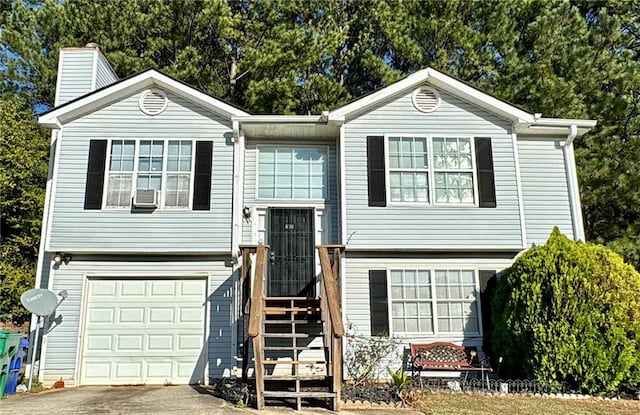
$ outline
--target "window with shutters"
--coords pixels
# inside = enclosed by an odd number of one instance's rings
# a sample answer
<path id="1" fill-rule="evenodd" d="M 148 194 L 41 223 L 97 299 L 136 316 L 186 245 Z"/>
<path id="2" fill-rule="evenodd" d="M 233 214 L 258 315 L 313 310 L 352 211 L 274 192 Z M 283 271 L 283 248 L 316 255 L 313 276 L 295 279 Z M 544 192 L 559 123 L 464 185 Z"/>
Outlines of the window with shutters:
<path id="1" fill-rule="evenodd" d="M 106 189 L 105 208 L 131 208 L 132 198 L 137 190 L 156 190 L 160 192 L 160 208 L 180 208 L 184 209 L 190 207 L 193 179 L 194 143 L 190 140 L 111 140 L 109 144 L 106 180 Z"/>
<path id="2" fill-rule="evenodd" d="M 473 137 L 426 136 L 404 136 L 386 135 L 388 196 L 388 200 L 393 204 L 471 205 L 477 207 L 477 184 L 473 146 Z"/>
<path id="3" fill-rule="evenodd" d="M 479 290 L 477 274 L 476 270 L 462 269 L 391 269 L 389 274 L 392 333 L 451 333 L 480 334 L 478 294 Z"/>

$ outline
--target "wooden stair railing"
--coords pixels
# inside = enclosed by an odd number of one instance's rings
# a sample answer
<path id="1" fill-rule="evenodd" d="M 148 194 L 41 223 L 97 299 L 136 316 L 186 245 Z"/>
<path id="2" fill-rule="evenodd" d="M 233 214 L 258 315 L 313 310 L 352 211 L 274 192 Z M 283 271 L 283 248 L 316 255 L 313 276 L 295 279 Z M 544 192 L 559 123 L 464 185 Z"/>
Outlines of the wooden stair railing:
<path id="1" fill-rule="evenodd" d="M 261 393 L 264 387 L 263 372 L 257 369 L 262 366 L 262 342 L 261 338 L 262 312 L 264 292 L 264 283 L 266 259 L 269 245 L 240 245 L 242 253 L 242 265 L 241 278 L 243 313 L 248 316 L 248 322 L 245 326 L 246 328 L 243 345 L 242 379 L 245 383 L 248 379 L 249 345 L 250 338 L 252 341 L 255 363 L 254 372 L 256 379 L 256 385 L 259 409 L 264 406 L 264 401 Z M 251 266 L 251 256 L 255 254 L 255 273 Z M 252 273 L 254 274 L 252 282 Z"/>
<path id="2" fill-rule="evenodd" d="M 333 410 L 339 410 L 339 404 L 341 397 L 342 367 L 342 338 L 344 335 L 344 329 L 340 304 L 340 292 L 339 288 L 341 265 L 341 258 L 344 247 L 343 245 L 319 245 L 318 249 L 320 260 L 322 275 L 322 286 L 323 294 L 321 298 L 322 303 L 321 308 L 328 311 L 329 317 L 327 320 L 331 323 L 326 325 L 327 329 L 325 336 L 325 344 L 330 347 L 329 354 L 329 362 L 328 373 L 332 380 L 331 391 L 335 394 L 333 398 Z"/>
<path id="3" fill-rule="evenodd" d="M 344 247 L 340 245 L 322 245 L 317 247 L 322 271 L 321 296 L 317 297 L 266 297 L 264 291 L 265 272 L 268 260 L 268 245 L 246 245 L 242 248 L 242 297 L 244 312 L 249 317 L 246 326 L 243 359 L 243 380 L 247 379 L 250 338 L 253 348 L 256 389 L 256 405 L 259 410 L 265 408 L 265 398 L 274 399 L 296 398 L 298 410 L 303 398 L 323 398 L 332 400 L 334 410 L 339 410 L 342 375 L 342 338 L 344 331 L 340 306 L 340 264 Z M 313 369 L 302 371 L 301 366 L 320 366 L 323 375 Z M 315 337 L 322 341 L 321 345 L 314 344 Z M 326 388 L 323 392 L 317 388 Z"/>
<path id="4" fill-rule="evenodd" d="M 248 380 L 248 366 L 250 354 L 249 349 L 250 338 L 248 335 L 248 322 L 250 313 L 251 301 L 252 277 L 251 256 L 257 252 L 258 245 L 240 245 L 242 260 L 241 274 L 240 279 L 241 293 L 243 336 L 242 361 L 242 370 L 241 374 L 242 380 L 245 384 Z"/>

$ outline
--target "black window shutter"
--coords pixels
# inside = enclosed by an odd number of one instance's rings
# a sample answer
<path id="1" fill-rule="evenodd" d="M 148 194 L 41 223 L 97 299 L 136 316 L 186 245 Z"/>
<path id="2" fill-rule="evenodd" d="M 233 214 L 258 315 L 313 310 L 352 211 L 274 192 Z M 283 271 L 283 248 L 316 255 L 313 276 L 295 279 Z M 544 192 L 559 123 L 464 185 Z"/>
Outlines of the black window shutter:
<path id="1" fill-rule="evenodd" d="M 386 206 L 385 166 L 384 141 L 384 136 L 367 136 L 367 158 L 368 180 L 368 198 L 369 206 Z"/>
<path id="2" fill-rule="evenodd" d="M 491 305 L 496 287 L 497 283 L 497 277 L 496 270 L 479 270 L 480 302 L 481 300 L 481 318 L 483 329 L 483 335 L 485 342 L 484 351 L 489 353 L 490 342 L 489 340 L 492 335 L 493 323 L 491 315 Z"/>
<path id="3" fill-rule="evenodd" d="M 387 276 L 385 270 L 369 270 L 369 286 L 370 306 L 371 328 L 371 335 L 376 336 L 389 336 L 389 330 L 388 302 L 387 293 Z"/>
<path id="4" fill-rule="evenodd" d="M 89 146 L 89 151 L 87 171 L 84 205 L 84 209 L 89 210 L 99 210 L 102 206 L 102 202 L 107 146 L 107 140 L 91 140 Z"/>
<path id="5" fill-rule="evenodd" d="M 478 182 L 479 202 L 479 207 L 488 208 L 496 208 L 496 203 L 495 184 L 492 151 L 491 142 L 491 138 L 485 137 L 475 137 L 476 162 Z"/>
<path id="6" fill-rule="evenodd" d="M 212 156 L 213 142 L 209 141 L 197 141 L 196 145 L 194 183 L 193 206 L 193 210 L 210 210 L 210 206 L 212 166 Z"/>

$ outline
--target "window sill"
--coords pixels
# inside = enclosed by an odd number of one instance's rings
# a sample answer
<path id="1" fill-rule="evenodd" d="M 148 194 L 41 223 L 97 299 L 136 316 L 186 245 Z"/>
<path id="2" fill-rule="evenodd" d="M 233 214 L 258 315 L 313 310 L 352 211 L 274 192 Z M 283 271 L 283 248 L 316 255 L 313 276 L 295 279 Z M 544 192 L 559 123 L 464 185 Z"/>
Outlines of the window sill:
<path id="1" fill-rule="evenodd" d="M 445 208 L 443 209 L 452 208 L 479 208 L 478 204 L 475 203 L 471 204 L 466 203 L 448 204 L 438 203 L 434 204 L 417 202 L 390 202 L 385 208 L 394 207 L 398 207 L 421 208 Z"/>

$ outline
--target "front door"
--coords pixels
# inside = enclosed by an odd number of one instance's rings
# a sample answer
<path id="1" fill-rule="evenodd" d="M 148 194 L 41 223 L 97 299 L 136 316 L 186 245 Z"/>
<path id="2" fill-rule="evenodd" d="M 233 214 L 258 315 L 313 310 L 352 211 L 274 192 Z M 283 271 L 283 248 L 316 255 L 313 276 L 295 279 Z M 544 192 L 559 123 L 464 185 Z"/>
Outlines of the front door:
<path id="1" fill-rule="evenodd" d="M 313 208 L 270 208 L 268 212 L 268 242 L 270 246 L 270 263 L 268 276 L 267 291 L 267 296 L 285 296 L 289 297 L 296 296 L 311 297 L 315 296 L 315 288 L 316 280 L 315 275 L 314 212 Z"/>

